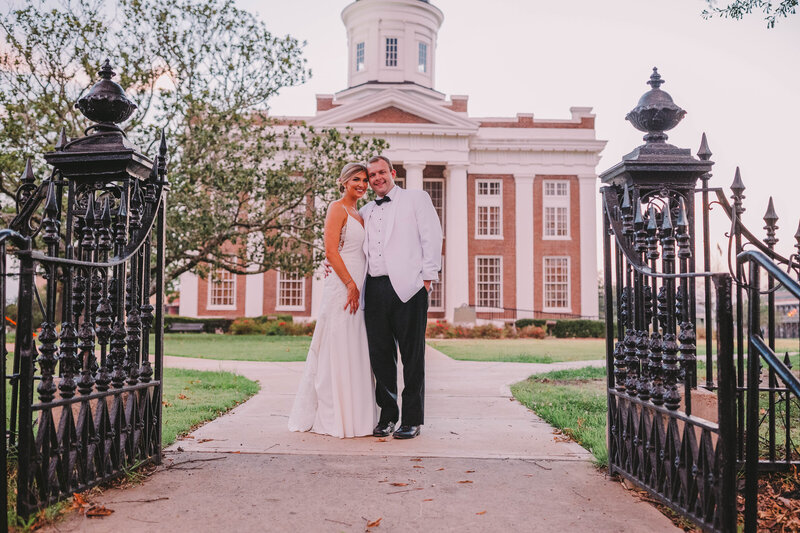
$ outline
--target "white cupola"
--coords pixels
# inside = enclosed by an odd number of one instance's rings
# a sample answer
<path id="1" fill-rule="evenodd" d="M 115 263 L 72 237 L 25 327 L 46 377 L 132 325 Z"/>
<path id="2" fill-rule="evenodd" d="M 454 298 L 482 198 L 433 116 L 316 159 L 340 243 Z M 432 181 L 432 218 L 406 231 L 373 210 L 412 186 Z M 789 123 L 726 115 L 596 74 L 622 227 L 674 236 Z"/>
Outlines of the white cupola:
<path id="1" fill-rule="evenodd" d="M 370 83 L 393 84 L 413 84 L 432 89 L 435 70 L 435 53 L 438 31 L 443 21 L 443 13 L 426 0 L 356 0 L 343 10 L 342 19 L 346 27 L 348 39 L 348 89 Z"/>

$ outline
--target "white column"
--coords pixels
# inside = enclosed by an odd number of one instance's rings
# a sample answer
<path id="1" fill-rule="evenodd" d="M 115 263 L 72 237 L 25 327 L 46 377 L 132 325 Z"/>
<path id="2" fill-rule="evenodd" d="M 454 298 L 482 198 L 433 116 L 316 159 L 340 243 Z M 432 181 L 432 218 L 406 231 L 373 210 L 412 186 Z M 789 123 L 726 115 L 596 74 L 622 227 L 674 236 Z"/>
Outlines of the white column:
<path id="1" fill-rule="evenodd" d="M 515 205 L 516 219 L 515 223 L 516 231 L 516 308 L 524 311 L 518 311 L 518 318 L 533 318 L 533 312 L 524 312 L 534 310 L 534 258 L 533 239 L 534 211 L 533 194 L 534 174 L 522 175 L 515 174 Z"/>
<path id="2" fill-rule="evenodd" d="M 445 319 L 452 322 L 455 308 L 465 304 L 469 304 L 468 244 L 467 175 L 467 164 L 448 164 L 446 171 L 446 213 L 445 220 L 446 228 L 445 283 Z"/>
<path id="3" fill-rule="evenodd" d="M 423 171 L 426 165 L 426 162 L 421 162 L 410 161 L 402 163 L 406 171 L 406 189 L 411 190 L 423 190 Z"/>
<path id="4" fill-rule="evenodd" d="M 263 315 L 264 291 L 264 274 L 261 273 L 247 275 L 245 278 L 246 287 L 245 298 L 245 317 L 257 317 Z"/>
<path id="5" fill-rule="evenodd" d="M 180 316 L 191 317 L 198 317 L 198 276 L 191 272 L 184 272 L 179 278 L 180 295 L 179 312 Z"/>
<path id="6" fill-rule="evenodd" d="M 597 190 L 597 175 L 579 175 L 580 207 L 580 243 L 581 295 L 581 314 L 585 316 L 598 316 L 598 277 L 597 248 L 596 207 L 599 197 Z"/>

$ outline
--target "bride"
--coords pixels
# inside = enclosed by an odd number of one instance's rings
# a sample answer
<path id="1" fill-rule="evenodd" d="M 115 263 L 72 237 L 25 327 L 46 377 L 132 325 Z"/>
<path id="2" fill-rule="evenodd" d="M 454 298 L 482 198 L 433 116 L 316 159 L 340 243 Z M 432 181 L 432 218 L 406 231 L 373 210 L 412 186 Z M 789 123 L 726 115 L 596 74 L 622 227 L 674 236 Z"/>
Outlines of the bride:
<path id="1" fill-rule="evenodd" d="M 309 431 L 343 438 L 371 435 L 377 420 L 373 378 L 370 364 L 363 310 L 359 308 L 359 301 L 366 270 L 366 258 L 363 249 L 365 234 L 364 223 L 357 210 L 357 203 L 368 190 L 367 168 L 359 163 L 348 163 L 343 169 L 337 181 L 342 198 L 329 205 L 324 230 L 324 241 L 326 257 L 336 275 L 327 276 L 324 283 L 321 307 L 300 384 L 288 423 L 290 431 Z"/>

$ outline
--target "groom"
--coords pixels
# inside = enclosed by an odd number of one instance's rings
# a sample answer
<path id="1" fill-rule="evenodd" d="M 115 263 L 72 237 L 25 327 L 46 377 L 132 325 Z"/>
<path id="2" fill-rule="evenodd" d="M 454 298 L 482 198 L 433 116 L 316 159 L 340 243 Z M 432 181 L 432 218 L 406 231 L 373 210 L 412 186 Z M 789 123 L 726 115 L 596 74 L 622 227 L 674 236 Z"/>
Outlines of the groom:
<path id="1" fill-rule="evenodd" d="M 421 190 L 404 190 L 394 184 L 396 173 L 387 157 L 378 155 L 367 161 L 368 180 L 377 197 L 360 210 L 367 231 L 364 246 L 367 259 L 367 271 L 361 305 L 364 310 L 371 366 L 376 379 L 376 401 L 380 409 L 379 421 L 373 432 L 375 437 L 385 437 L 391 434 L 398 439 L 409 439 L 417 436 L 424 421 L 424 359 L 428 301 L 432 281 L 437 280 L 441 266 L 442 230 L 439 219 L 428 194 Z M 398 346 L 403 366 L 404 388 L 402 392 L 402 417 L 397 404 L 397 352 Z M 401 425 L 394 431 L 395 423 L 399 420 Z"/>

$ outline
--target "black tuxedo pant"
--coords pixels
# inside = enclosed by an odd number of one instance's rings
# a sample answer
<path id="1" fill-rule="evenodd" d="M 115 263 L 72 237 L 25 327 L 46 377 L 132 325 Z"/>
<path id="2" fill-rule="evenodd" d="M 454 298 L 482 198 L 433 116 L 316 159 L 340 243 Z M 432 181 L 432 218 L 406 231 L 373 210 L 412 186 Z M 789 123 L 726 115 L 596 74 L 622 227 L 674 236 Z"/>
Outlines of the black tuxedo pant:
<path id="1" fill-rule="evenodd" d="M 402 393 L 402 412 L 401 425 L 422 425 L 424 421 L 424 372 L 425 334 L 427 321 L 428 293 L 424 287 L 404 304 L 394 291 L 388 276 L 373 277 L 368 276 L 365 285 L 365 319 L 371 364 L 376 381 L 376 401 L 380 411 L 380 423 L 396 422 L 400 419 L 397 398 L 397 355 L 398 347 L 403 366 L 404 389 Z"/>

